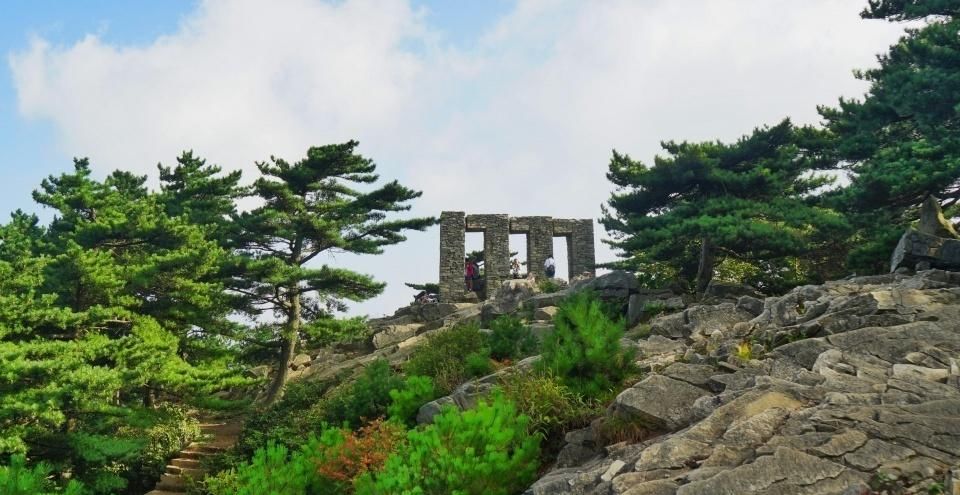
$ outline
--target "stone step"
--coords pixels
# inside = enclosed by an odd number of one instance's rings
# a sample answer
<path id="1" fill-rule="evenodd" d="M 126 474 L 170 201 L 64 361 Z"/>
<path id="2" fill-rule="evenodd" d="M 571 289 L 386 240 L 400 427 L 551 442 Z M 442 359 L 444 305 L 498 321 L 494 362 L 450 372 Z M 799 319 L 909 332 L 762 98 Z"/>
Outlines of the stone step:
<path id="1" fill-rule="evenodd" d="M 166 465 L 166 472 L 167 474 L 184 476 L 196 479 L 201 477 L 205 474 L 205 470 L 198 468 L 183 468 L 178 466 L 172 465 Z"/>
<path id="2" fill-rule="evenodd" d="M 180 475 L 162 474 L 161 473 L 160 480 L 155 487 L 155 489 L 182 493 L 186 492 L 186 482 Z"/>
<path id="3" fill-rule="evenodd" d="M 192 442 L 183 450 L 197 450 L 202 451 L 213 454 L 222 452 L 226 450 L 225 448 L 220 446 L 214 445 L 204 442 Z"/>
<path id="4" fill-rule="evenodd" d="M 175 458 L 170 461 L 171 465 L 176 466 L 181 468 L 198 469 L 201 467 L 201 463 L 198 459 L 182 458 Z"/>
<path id="5" fill-rule="evenodd" d="M 178 454 L 180 458 L 198 460 L 206 456 L 210 456 L 214 454 L 214 453 L 202 450 L 188 449 L 190 450 L 185 449 Z"/>

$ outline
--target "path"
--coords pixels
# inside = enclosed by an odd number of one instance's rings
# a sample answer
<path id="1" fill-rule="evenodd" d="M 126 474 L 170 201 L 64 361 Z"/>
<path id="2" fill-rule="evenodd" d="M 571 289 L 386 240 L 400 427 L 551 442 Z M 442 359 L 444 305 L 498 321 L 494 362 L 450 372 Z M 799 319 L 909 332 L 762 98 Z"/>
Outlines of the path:
<path id="1" fill-rule="evenodd" d="M 225 422 L 200 424 L 201 431 L 208 439 L 189 443 L 166 467 L 166 472 L 162 474 L 154 489 L 145 495 L 176 495 L 186 493 L 187 489 L 187 478 L 202 478 L 206 473 L 201 464 L 201 459 L 205 456 L 212 455 L 223 451 L 233 446 L 236 442 L 242 426 L 241 420 L 230 420 Z"/>

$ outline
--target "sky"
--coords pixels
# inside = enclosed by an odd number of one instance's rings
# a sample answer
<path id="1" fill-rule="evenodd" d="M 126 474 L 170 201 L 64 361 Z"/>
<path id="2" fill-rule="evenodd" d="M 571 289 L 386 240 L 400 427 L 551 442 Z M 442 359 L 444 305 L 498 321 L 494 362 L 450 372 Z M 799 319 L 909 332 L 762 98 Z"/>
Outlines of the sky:
<path id="1" fill-rule="evenodd" d="M 481 0 L 467 1 L 381 0 L 215 0 L 93 1 L 9 0 L 0 7 L 0 219 L 18 208 L 50 218 L 29 196 L 43 178 L 71 170 L 73 157 L 89 157 L 96 173 L 102 176 L 118 168 L 156 177 L 156 163 L 170 164 L 185 149 L 227 169 L 242 169 L 248 182 L 255 178 L 255 163 L 276 156 L 295 161 L 311 146 L 358 139 L 360 153 L 375 160 L 381 177 L 424 192 L 408 215 L 437 216 L 443 210 L 598 219 L 612 188 L 604 176 L 613 148 L 650 163 L 664 140 L 731 140 L 787 117 L 800 124 L 818 124 L 816 107 L 863 94 L 866 88 L 851 72 L 876 65 L 876 56 L 897 40 L 905 26 L 857 17 L 863 0 Z M 402 283 L 437 281 L 439 236 L 436 226 L 374 256 L 331 255 L 317 262 L 357 269 L 389 284 L 380 297 L 351 306 L 350 314 L 384 315 L 409 302 L 414 293 Z M 601 262 L 615 259 L 596 224 L 597 258 Z M 559 275 L 565 275 L 563 245 L 557 242 Z M 481 234 L 470 234 L 467 249 L 481 248 Z M 511 236 L 511 250 L 524 252 L 522 236 Z"/>

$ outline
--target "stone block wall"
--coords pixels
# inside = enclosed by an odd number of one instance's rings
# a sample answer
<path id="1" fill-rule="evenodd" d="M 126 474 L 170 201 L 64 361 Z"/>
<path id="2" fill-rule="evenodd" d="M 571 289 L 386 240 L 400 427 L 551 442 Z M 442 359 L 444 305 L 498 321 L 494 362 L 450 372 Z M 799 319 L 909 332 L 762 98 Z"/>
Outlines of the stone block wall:
<path id="1" fill-rule="evenodd" d="M 510 234 L 523 233 L 527 234 L 527 265 L 528 273 L 532 273 L 538 278 L 545 277 L 543 264 L 546 258 L 553 255 L 553 218 L 545 216 L 527 216 L 510 218 Z"/>
<path id="2" fill-rule="evenodd" d="M 484 272 L 486 287 L 491 291 L 496 289 L 509 277 L 510 263 L 509 238 L 510 233 L 509 226 L 509 217 L 505 214 L 483 214 L 466 216 L 466 232 L 484 232 Z"/>
<path id="3" fill-rule="evenodd" d="M 464 212 L 454 212 L 446 211 L 441 213 L 440 222 L 440 258 L 439 275 L 440 297 L 443 302 L 452 302 L 460 300 L 463 296 L 465 291 L 464 274 L 465 242 L 466 225 Z"/>

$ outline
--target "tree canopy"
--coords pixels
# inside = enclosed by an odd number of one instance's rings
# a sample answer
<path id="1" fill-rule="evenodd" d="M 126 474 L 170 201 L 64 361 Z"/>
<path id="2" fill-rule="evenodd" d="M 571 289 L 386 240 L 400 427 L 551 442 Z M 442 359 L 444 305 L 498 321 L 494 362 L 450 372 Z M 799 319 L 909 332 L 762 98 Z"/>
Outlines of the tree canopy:
<path id="1" fill-rule="evenodd" d="M 846 228 L 842 216 L 819 206 L 808 196 L 831 181 L 829 177 L 808 173 L 830 166 L 809 149 L 821 140 L 814 129 L 795 127 L 786 120 L 775 126 L 757 129 L 734 144 L 674 142 L 662 143 L 667 156 L 657 156 L 652 167 L 614 151 L 607 178 L 619 188 L 610 198 L 601 221 L 614 238 L 610 243 L 639 268 L 654 264 L 665 265 L 671 273 L 687 280 L 695 279 L 697 291 L 702 292 L 713 277 L 716 257 L 752 262 L 776 263 L 790 257 L 821 255 L 828 251 L 836 233 Z"/>
<path id="2" fill-rule="evenodd" d="M 829 194 L 830 204 L 846 212 L 857 229 L 849 267 L 860 272 L 875 272 L 885 268 L 891 247 L 906 226 L 917 219 L 919 206 L 930 194 L 942 199 L 948 211 L 960 201 L 960 89 L 960 21 L 956 17 L 960 5 L 951 0 L 872 0 L 862 16 L 874 19 L 902 20 L 927 19 L 923 26 L 907 28 L 905 35 L 883 55 L 878 56 L 879 67 L 855 73 L 856 77 L 870 84 L 867 94 L 861 99 L 841 99 L 837 107 L 821 107 L 820 111 L 834 139 L 829 148 L 849 175 L 849 185 Z"/>

